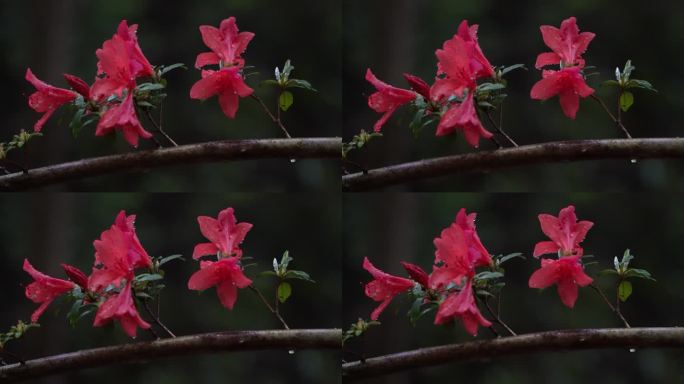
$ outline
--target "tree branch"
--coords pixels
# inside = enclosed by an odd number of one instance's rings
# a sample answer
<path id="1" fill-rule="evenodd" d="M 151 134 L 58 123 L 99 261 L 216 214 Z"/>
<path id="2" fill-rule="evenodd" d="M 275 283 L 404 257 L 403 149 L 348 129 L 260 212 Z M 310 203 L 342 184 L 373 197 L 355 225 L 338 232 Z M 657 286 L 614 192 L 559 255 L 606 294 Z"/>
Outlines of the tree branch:
<path id="1" fill-rule="evenodd" d="M 270 139 L 217 141 L 151 150 L 145 150 L 116 155 L 112 155 L 81 160 L 32 169 L 25 174 L 18 172 L 0 177 L 0 190 L 20 190 L 44 186 L 61 182 L 117 172 L 130 172 L 181 164 L 275 158 L 293 159 L 298 158 L 339 158 L 341 149 L 341 138 L 298 138 L 296 139 Z"/>
<path id="2" fill-rule="evenodd" d="M 588 140 L 553 142 L 462 154 L 417 161 L 370 170 L 365 174 L 359 172 L 341 177 L 344 191 L 358 191 L 384 187 L 410 181 L 466 172 L 491 170 L 533 164 L 606 159 L 684 158 L 684 138 L 645 138 L 643 139 L 622 139 Z"/>
<path id="3" fill-rule="evenodd" d="M 293 348 L 300 349 L 339 349 L 341 345 L 342 330 L 338 329 L 303 329 L 299 330 L 268 330 L 223 332 L 200 334 L 146 342 L 140 342 L 85 350 L 26 361 L 24 365 L 14 364 L 0 367 L 0 380 L 4 383 L 17 382 L 60 373 L 123 363 L 137 363 L 169 357 L 202 353 L 216 353 L 236 351 L 274 350 L 278 349 L 289 350 Z"/>
<path id="4" fill-rule="evenodd" d="M 671 347 L 680 348 L 684 347 L 684 328 L 672 327 L 671 328 L 587 329 L 552 331 L 497 338 L 490 340 L 475 341 L 425 348 L 366 359 L 363 363 L 359 361 L 343 364 L 342 374 L 345 379 L 351 380 L 383 375 L 410 369 L 454 362 L 489 359 L 503 356 L 556 351 L 619 348 L 624 349 L 654 347 Z"/>

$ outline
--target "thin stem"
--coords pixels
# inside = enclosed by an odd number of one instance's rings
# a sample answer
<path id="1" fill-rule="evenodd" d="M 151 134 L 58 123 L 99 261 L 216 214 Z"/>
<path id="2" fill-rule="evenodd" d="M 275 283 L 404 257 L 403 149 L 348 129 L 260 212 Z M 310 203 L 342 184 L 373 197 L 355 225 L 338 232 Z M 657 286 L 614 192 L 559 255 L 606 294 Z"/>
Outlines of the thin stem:
<path id="1" fill-rule="evenodd" d="M 160 340 L 161 338 L 157 333 L 152 327 L 150 327 L 146 330 L 157 340 Z"/>
<path id="2" fill-rule="evenodd" d="M 622 123 L 621 120 L 616 117 L 613 114 L 603 100 L 597 96 L 593 94 L 590 96 L 599 103 L 610 117 L 616 125 L 620 128 L 627 138 L 632 138 L 631 134 L 629 132 L 626 128 Z M 619 105 L 618 107 L 618 112 L 619 110 Z M 619 111 L 618 114 L 620 113 Z"/>
<path id="3" fill-rule="evenodd" d="M 498 307 L 496 312 L 492 309 L 489 303 L 488 299 L 484 299 L 484 302 L 487 309 L 491 316 L 494 317 L 495 321 L 503 327 L 513 336 L 517 336 L 517 334 L 501 319 L 499 314 L 498 313 Z"/>
<path id="4" fill-rule="evenodd" d="M 250 285 L 248 288 L 257 294 L 261 300 L 271 313 L 273 313 L 276 317 L 281 323 L 286 330 L 290 329 L 288 325 L 282 317 L 279 312 L 277 308 L 277 296 L 276 299 L 276 305 L 275 309 L 268 301 L 260 291 L 260 290 L 253 285 Z"/>
<path id="5" fill-rule="evenodd" d="M 503 131 L 502 120 L 502 115 L 503 113 L 501 109 L 500 119 L 500 123 L 498 125 L 495 121 L 491 115 L 491 113 L 488 109 L 485 114 L 485 115 L 490 123 L 495 128 L 497 132 L 506 138 L 514 147 L 518 147 L 519 146 L 508 134 Z"/>
<path id="6" fill-rule="evenodd" d="M 177 147 L 178 145 L 163 129 L 161 125 L 161 111 L 160 114 L 160 121 L 159 125 L 153 118 L 149 109 L 146 109 L 145 112 L 148 118 L 158 132 L 162 134 L 172 145 Z"/>
<path id="7" fill-rule="evenodd" d="M 278 110 L 278 117 L 277 117 L 272 113 L 268 107 L 263 101 L 262 99 L 257 96 L 253 94 L 252 93 L 251 98 L 257 101 L 261 106 L 274 123 L 278 125 L 282 131 L 283 131 L 287 138 L 292 138 L 280 119 L 279 112 L 279 107 Z"/>
<path id="8" fill-rule="evenodd" d="M 604 301 L 608 306 L 619 318 L 622 321 L 626 328 L 631 328 L 630 324 L 628 322 L 625 318 L 620 311 L 619 307 L 619 303 L 617 307 L 613 305 L 601 289 L 595 284 L 591 284 L 591 287 L 601 296 Z M 619 302 L 619 297 L 618 300 Z"/>
<path id="9" fill-rule="evenodd" d="M 160 327 L 170 336 L 173 338 L 177 337 L 176 336 L 169 328 L 162 323 L 158 316 L 154 314 L 149 305 L 148 300 L 144 300 L 143 305 L 145 309 L 154 322 Z"/>

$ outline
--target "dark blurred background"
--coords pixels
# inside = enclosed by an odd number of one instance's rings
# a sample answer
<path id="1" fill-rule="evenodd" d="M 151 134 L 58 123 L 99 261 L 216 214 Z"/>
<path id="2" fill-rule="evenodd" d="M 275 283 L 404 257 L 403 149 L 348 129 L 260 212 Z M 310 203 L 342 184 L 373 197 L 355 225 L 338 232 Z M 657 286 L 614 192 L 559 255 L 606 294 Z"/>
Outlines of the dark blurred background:
<path id="1" fill-rule="evenodd" d="M 634 106 L 625 115 L 625 124 L 635 137 L 680 136 L 684 79 L 679 70 L 684 65 L 683 56 L 675 53 L 684 42 L 684 27 L 681 22 L 684 3 L 660 0 L 646 2 L 634 0 L 593 1 L 589 0 L 556 1 L 526 0 L 515 1 L 383 0 L 373 1 L 349 0 L 344 2 L 344 141 L 348 140 L 362 129 L 369 131 L 380 116 L 367 106 L 367 96 L 375 90 L 364 78 L 366 68 L 370 67 L 380 79 L 403 88 L 409 88 L 401 74 L 408 71 L 432 82 L 436 69 L 435 50 L 454 35 L 461 20 L 480 25 L 479 41 L 483 51 L 493 65 L 525 64 L 530 71 L 517 70 L 508 75 L 508 97 L 504 104 L 504 128 L 519 144 L 576 139 L 618 138 L 622 137 L 608 116 L 594 100 L 582 100 L 576 121 L 568 120 L 561 111 L 557 97 L 542 104 L 529 98 L 530 89 L 542 74 L 533 67 L 538 53 L 550 51 L 544 44 L 538 27 L 545 24 L 557 26 L 566 18 L 576 15 L 580 30 L 597 33 L 585 56 L 588 65 L 595 65 L 601 76 L 590 77 L 589 84 L 615 109 L 615 90 L 597 88 L 601 82 L 614 77 L 614 70 L 629 58 L 637 68 L 632 77 L 651 81 L 659 93 L 636 90 Z M 538 165 L 499 171 L 491 174 L 479 173 L 451 176 L 394 187 L 393 190 L 525 191 L 566 191 L 681 190 L 684 185 L 681 177 L 683 163 L 678 160 L 641 161 L 635 165 L 621 159 L 567 164 Z M 408 128 L 413 115 L 403 108 L 383 128 L 384 137 L 371 142 L 370 147 L 350 157 L 370 168 L 407 161 L 473 151 L 461 136 L 434 137 L 434 126 L 424 130 L 416 141 Z M 496 148 L 492 142 L 482 142 L 481 150 Z"/>
<path id="2" fill-rule="evenodd" d="M 545 239 L 536 216 L 540 213 L 557 214 L 561 208 L 574 203 L 579 220 L 589 220 L 595 223 L 583 243 L 586 254 L 593 254 L 600 265 L 587 266 L 587 272 L 594 277 L 602 269 L 611 268 L 614 256 L 621 256 L 627 247 L 635 256 L 631 266 L 649 270 L 658 281 L 633 280 L 634 293 L 623 306 L 623 312 L 633 326 L 682 326 L 684 291 L 681 277 L 684 272 L 684 258 L 681 253 L 682 229 L 684 225 L 684 202 L 675 194 L 457 194 L 386 194 L 346 195 L 344 201 L 344 248 L 343 316 L 345 329 L 360 316 L 367 319 L 378 304 L 365 296 L 362 284 L 372 279 L 361 267 L 365 255 L 380 269 L 392 274 L 407 277 L 399 261 L 414 262 L 430 273 L 434 255 L 433 239 L 452 223 L 460 207 L 478 213 L 476 224 L 482 242 L 492 254 L 524 253 L 527 259 L 507 262 L 501 316 L 518 334 L 556 329 L 620 327 L 621 323 L 593 290 L 580 287 L 579 297 L 573 311 L 562 305 L 555 286 L 541 292 L 528 288 L 527 281 L 540 264 L 530 256 L 535 244 Z M 554 383 L 684 383 L 683 351 L 663 349 L 638 350 L 633 354 L 626 350 L 613 350 L 564 352 L 514 356 L 483 362 L 444 365 L 392 375 L 364 382 L 401 384 L 409 383 L 466 381 L 481 384 Z M 433 326 L 434 312 L 420 319 L 414 329 L 406 318 L 411 302 L 396 298 L 379 318 L 383 324 L 372 329 L 361 339 L 348 342 L 349 350 L 369 357 L 416 348 L 472 340 L 459 323 L 454 327 Z M 600 277 L 597 283 L 611 295 L 615 294 L 612 277 Z M 477 339 L 491 339 L 490 331 L 481 328 Z M 343 355 L 348 360 L 358 360 L 357 355 L 348 352 Z"/>
<path id="3" fill-rule="evenodd" d="M 341 1 L 298 0 L 285 2 L 233 1 L 130 0 L 112 1 L 66 0 L 62 1 L 31 0 L 27 1 L 3 1 L 0 7 L 0 46 L 4 53 L 0 59 L 0 82 L 4 90 L 0 100 L 3 131 L 0 141 L 7 141 L 21 129 L 30 130 L 41 115 L 28 108 L 27 97 L 35 90 L 23 77 L 29 66 L 40 79 L 60 87 L 67 87 L 61 74 L 72 73 L 91 83 L 95 78 L 96 50 L 115 33 L 122 18 L 139 25 L 138 35 L 141 48 L 153 65 L 185 63 L 190 69 L 171 72 L 168 76 L 168 96 L 164 104 L 164 128 L 180 144 L 229 139 L 282 137 L 281 131 L 266 115 L 254 100 L 242 99 L 236 120 L 230 120 L 223 115 L 215 97 L 204 102 L 189 99 L 190 86 L 200 78 L 200 72 L 193 68 L 196 55 L 207 50 L 202 42 L 198 27 L 203 24 L 218 26 L 221 20 L 235 15 L 239 29 L 256 33 L 245 54 L 248 65 L 253 65 L 260 74 L 247 81 L 269 105 L 276 106 L 275 94 L 258 86 L 259 81 L 272 78 L 275 66 L 282 67 L 286 59 L 291 59 L 295 69 L 294 76 L 310 81 L 319 93 L 294 89 L 295 104 L 284 116 L 284 123 L 295 137 L 339 137 L 341 130 Z M 181 166 L 144 173 L 105 176 L 67 183 L 53 189 L 66 190 L 143 191 L 238 191 L 339 190 L 339 166 L 336 160 L 302 160 L 292 165 L 287 159 L 250 161 L 238 163 Z M 31 165 L 36 166 L 134 150 L 120 137 L 94 137 L 94 126 L 86 127 L 76 139 L 72 138 L 67 119 L 58 127 L 58 111 L 43 128 L 44 135 L 29 144 Z M 146 140 L 139 148 L 156 148 L 152 140 Z M 141 118 L 142 124 L 151 129 L 145 118 Z"/>
<path id="4" fill-rule="evenodd" d="M 274 281 L 267 277 L 255 278 L 258 272 L 272 268 L 272 260 L 288 250 L 294 259 L 290 268 L 308 271 L 316 283 L 293 281 L 293 296 L 281 307 L 283 315 L 292 328 L 328 328 L 341 326 L 341 252 L 340 247 L 341 207 L 339 197 L 333 194 L 265 194 L 261 195 L 239 194 L 163 194 L 26 194 L 0 196 L 0 210 L 5 218 L 0 224 L 0 260 L 2 303 L 0 330 L 5 331 L 19 319 L 27 320 L 37 305 L 24 297 L 24 287 L 33 280 L 21 268 L 24 257 L 28 258 L 37 269 L 55 277 L 65 278 L 59 263 L 65 262 L 77 266 L 89 274 L 93 261 L 93 241 L 109 228 L 120 210 L 137 215 L 136 228 L 141 242 L 151 256 L 165 256 L 180 253 L 186 257 L 185 262 L 173 262 L 166 265 L 166 288 L 162 291 L 161 320 L 178 335 L 227 330 L 278 329 L 280 324 L 251 290 L 240 290 L 233 312 L 221 306 L 213 288 L 199 294 L 186 288 L 188 279 L 199 267 L 199 263 L 191 259 L 194 244 L 206 241 L 199 231 L 196 217 L 202 215 L 216 217 L 219 211 L 229 206 L 235 207 L 236 219 L 254 224 L 243 244 L 244 255 L 253 257 L 258 266 L 247 268 L 246 273 L 267 296 L 275 289 Z M 185 356 L 142 364 L 91 369 L 34 381 L 38 383 L 215 383 L 229 381 L 237 383 L 339 383 L 339 351 L 297 351 L 293 356 L 284 351 Z M 84 317 L 74 329 L 70 328 L 65 318 L 69 308 L 54 303 L 40 319 L 41 327 L 29 331 L 23 339 L 8 343 L 8 350 L 27 359 L 82 349 L 132 342 L 117 325 L 113 327 L 92 328 L 92 316 Z M 139 329 L 138 340 L 152 340 L 148 332 Z"/>

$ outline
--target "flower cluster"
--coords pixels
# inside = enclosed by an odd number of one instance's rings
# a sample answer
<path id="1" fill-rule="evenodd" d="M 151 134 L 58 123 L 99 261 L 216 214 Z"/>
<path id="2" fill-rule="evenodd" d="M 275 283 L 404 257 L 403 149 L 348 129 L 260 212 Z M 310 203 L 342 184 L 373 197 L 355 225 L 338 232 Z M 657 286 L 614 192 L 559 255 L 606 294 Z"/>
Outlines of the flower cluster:
<path id="1" fill-rule="evenodd" d="M 405 262 L 401 262 L 411 279 L 390 275 L 375 268 L 366 257 L 363 266 L 375 279 L 365 285 L 365 292 L 368 297 L 382 303 L 371 313 L 371 319 L 376 321 L 380 314 L 388 305 L 394 296 L 415 289 L 423 294 L 422 301 L 432 301 L 438 304 L 434 324 L 445 324 L 459 318 L 468 333 L 476 335 L 479 326 L 490 327 L 491 323 L 483 317 L 477 306 L 473 286 L 477 267 L 492 266 L 491 256 L 480 240 L 475 227 L 476 213 L 467 214 L 466 209 L 461 209 L 453 223 L 441 232 L 440 236 L 433 241 L 436 248 L 432 272 L 428 274 L 418 266 Z"/>
<path id="2" fill-rule="evenodd" d="M 64 74 L 65 79 L 73 91 L 52 86 L 38 79 L 29 68 L 26 72 L 26 80 L 36 88 L 36 92 L 29 96 L 29 106 L 36 111 L 45 114 L 34 124 L 34 130 L 39 133 L 47 120 L 61 105 L 72 103 L 81 111 L 76 115 L 78 119 L 86 117 L 89 124 L 99 117 L 95 135 L 102 136 L 120 130 L 127 142 L 134 147 L 138 146 L 139 138 L 148 139 L 153 135 L 143 128 L 136 113 L 137 98 L 141 92 L 136 81 L 145 78 L 154 79 L 156 75 L 155 70 L 142 52 L 137 39 L 137 25 L 128 25 L 125 19 L 119 25 L 116 33 L 95 52 L 98 59 L 97 66 L 97 75 L 92 86 L 78 77 L 70 74 Z"/>
<path id="3" fill-rule="evenodd" d="M 540 54 L 537 58 L 535 66 L 538 70 L 550 65 L 558 65 L 560 70 L 543 70 L 542 74 L 543 78 L 534 85 L 530 93 L 531 99 L 546 100 L 555 96 L 559 96 L 560 104 L 565 115 L 571 119 L 575 119 L 579 106 L 580 97 L 585 98 L 591 96 L 595 91 L 586 84 L 583 70 L 585 66 L 585 60 L 581 57 L 596 34 L 589 32 L 579 32 L 575 17 L 570 17 L 562 22 L 560 28 L 546 25 L 540 27 L 544 42 L 552 51 Z"/>
<path id="4" fill-rule="evenodd" d="M 199 26 L 203 42 L 212 51 L 198 54 L 195 64 L 195 68 L 200 69 L 202 78 L 193 85 L 190 91 L 190 98 L 204 100 L 217 94 L 219 103 L 224 114 L 231 119 L 235 117 L 238 109 L 239 99 L 252 95 L 253 91 L 244 81 L 243 69 L 246 61 L 241 57 L 255 34 L 251 32 L 239 32 L 234 16 L 222 21 L 219 28 L 207 25 Z M 203 69 L 205 66 L 219 65 L 217 70 Z"/>
<path id="5" fill-rule="evenodd" d="M 479 79 L 493 78 L 495 74 L 492 66 L 482 52 L 477 39 L 478 25 L 469 26 L 465 19 L 460 25 L 456 34 L 439 49 L 435 53 L 438 60 L 435 80 L 432 86 L 415 75 L 407 74 L 403 75 L 413 90 L 400 89 L 389 85 L 377 79 L 369 68 L 365 78 L 378 90 L 367 98 L 369 107 L 384 115 L 374 126 L 375 132 L 379 132 L 394 111 L 401 106 L 413 102 L 428 106 L 420 109 L 421 117 L 435 115 L 440 116 L 436 132 L 436 136 L 445 136 L 461 130 L 468 143 L 474 147 L 478 147 L 480 138 L 491 138 L 493 134 L 484 128 L 478 116 L 476 94 Z"/>

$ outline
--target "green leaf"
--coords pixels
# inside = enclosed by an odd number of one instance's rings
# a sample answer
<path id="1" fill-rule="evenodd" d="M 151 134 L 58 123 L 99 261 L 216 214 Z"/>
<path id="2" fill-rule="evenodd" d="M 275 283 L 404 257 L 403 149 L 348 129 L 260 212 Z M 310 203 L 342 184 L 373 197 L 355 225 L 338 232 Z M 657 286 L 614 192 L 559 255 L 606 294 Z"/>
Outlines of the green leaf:
<path id="1" fill-rule="evenodd" d="M 504 274 L 500 272 L 485 271 L 477 274 L 475 277 L 476 280 L 489 280 L 503 277 L 505 275 Z"/>
<path id="2" fill-rule="evenodd" d="M 416 139 L 417 139 L 422 131 L 423 126 L 423 122 L 424 110 L 422 109 L 418 109 L 415 114 L 409 126 L 410 129 L 415 140 Z"/>
<path id="3" fill-rule="evenodd" d="M 293 258 L 289 256 L 289 252 L 287 249 L 283 254 L 281 260 L 279 268 L 284 272 L 287 271 L 289 264 L 293 259 Z"/>
<path id="4" fill-rule="evenodd" d="M 600 270 L 599 275 L 603 276 L 604 275 L 618 275 L 618 272 L 614 269 L 605 269 L 601 271 Z"/>
<path id="5" fill-rule="evenodd" d="M 623 280 L 618 287 L 618 296 L 620 300 L 620 301 L 625 302 L 629 297 L 632 293 L 632 283 L 626 280 Z"/>
<path id="6" fill-rule="evenodd" d="M 315 92 L 317 92 L 318 91 L 314 88 L 312 86 L 308 81 L 299 79 L 291 79 L 286 82 L 285 88 L 300 88 Z"/>
<path id="7" fill-rule="evenodd" d="M 163 279 L 163 276 L 159 274 L 155 274 L 143 273 L 144 274 L 137 275 L 134 280 L 134 281 L 139 282 L 144 282 L 155 281 Z"/>
<path id="8" fill-rule="evenodd" d="M 279 302 L 284 303 L 291 296 L 292 290 L 291 285 L 287 282 L 281 282 L 278 287 L 277 290 L 277 294 Z"/>
<path id="9" fill-rule="evenodd" d="M 527 70 L 526 66 L 523 64 L 516 64 L 506 67 L 504 67 L 501 73 L 503 75 L 504 75 L 514 70 L 518 69 L 522 69 Z"/>
<path id="10" fill-rule="evenodd" d="M 519 258 L 525 260 L 525 257 L 521 254 L 523 253 L 516 252 L 518 253 L 513 253 L 503 256 L 500 258 L 499 259 L 499 264 L 502 264 L 511 259 L 515 258 Z"/>
<path id="11" fill-rule="evenodd" d="M 155 108 L 157 107 L 153 104 L 147 101 L 137 101 L 136 104 L 141 107 L 151 108 Z"/>
<path id="12" fill-rule="evenodd" d="M 645 279 L 649 280 L 656 281 L 648 271 L 643 269 L 629 268 L 626 272 L 624 276 L 627 277 L 632 277 Z"/>
<path id="13" fill-rule="evenodd" d="M 477 91 L 482 92 L 488 92 L 503 89 L 507 87 L 504 84 L 500 83 L 482 83 L 484 84 L 480 84 L 477 88 Z"/>
<path id="14" fill-rule="evenodd" d="M 83 126 L 82 118 L 85 112 L 85 108 L 80 108 L 78 109 L 77 109 L 69 125 L 69 127 L 71 131 L 73 137 L 76 138 L 81 131 L 84 125 Z"/>
<path id="15" fill-rule="evenodd" d="M 288 80 L 291 73 L 294 69 L 294 66 L 291 65 L 291 60 L 287 59 L 285 63 L 283 69 L 281 76 L 281 80 L 282 78 L 285 82 L 286 81 Z"/>
<path id="16" fill-rule="evenodd" d="M 288 91 L 285 91 L 280 94 L 279 99 L 279 106 L 282 111 L 286 111 L 292 106 L 294 101 L 294 97 L 292 93 Z"/>
<path id="17" fill-rule="evenodd" d="M 263 271 L 259 273 L 259 276 L 277 276 L 277 274 L 273 271 Z"/>
<path id="18" fill-rule="evenodd" d="M 620 85 L 620 83 L 618 81 L 614 80 L 605 80 L 601 85 L 601 86 L 610 87 L 619 87 Z"/>
<path id="19" fill-rule="evenodd" d="M 627 81 L 626 88 L 639 88 L 648 90 L 653 92 L 657 92 L 657 90 L 653 87 L 651 83 L 645 80 L 634 79 Z"/>
<path id="20" fill-rule="evenodd" d="M 159 262 L 159 264 L 160 266 L 165 264 L 171 261 L 179 259 L 180 260 L 185 261 L 185 260 L 181 254 L 175 254 L 162 258 Z"/>
<path id="21" fill-rule="evenodd" d="M 135 90 L 142 91 L 148 91 L 159 90 L 165 88 L 163 84 L 159 83 L 154 83 L 146 82 L 148 83 L 143 83 L 137 86 Z"/>
<path id="22" fill-rule="evenodd" d="M 632 93 L 627 91 L 622 93 L 619 100 L 620 104 L 620 107 L 623 112 L 627 112 L 634 102 L 634 97 Z"/>
<path id="23" fill-rule="evenodd" d="M 284 278 L 289 279 L 298 279 L 308 281 L 314 283 L 316 282 L 310 278 L 309 274 L 303 271 L 295 270 L 290 270 L 285 274 Z M 271 271 L 266 271 L 269 272 Z"/>
<path id="24" fill-rule="evenodd" d="M 180 68 L 187 70 L 187 66 L 183 63 L 177 63 L 167 66 L 162 66 L 160 70 L 159 71 L 159 75 L 162 76 L 171 71 Z"/>
<path id="25" fill-rule="evenodd" d="M 278 81 L 272 79 L 268 79 L 261 82 L 260 81 L 260 86 L 278 86 L 280 85 Z"/>

